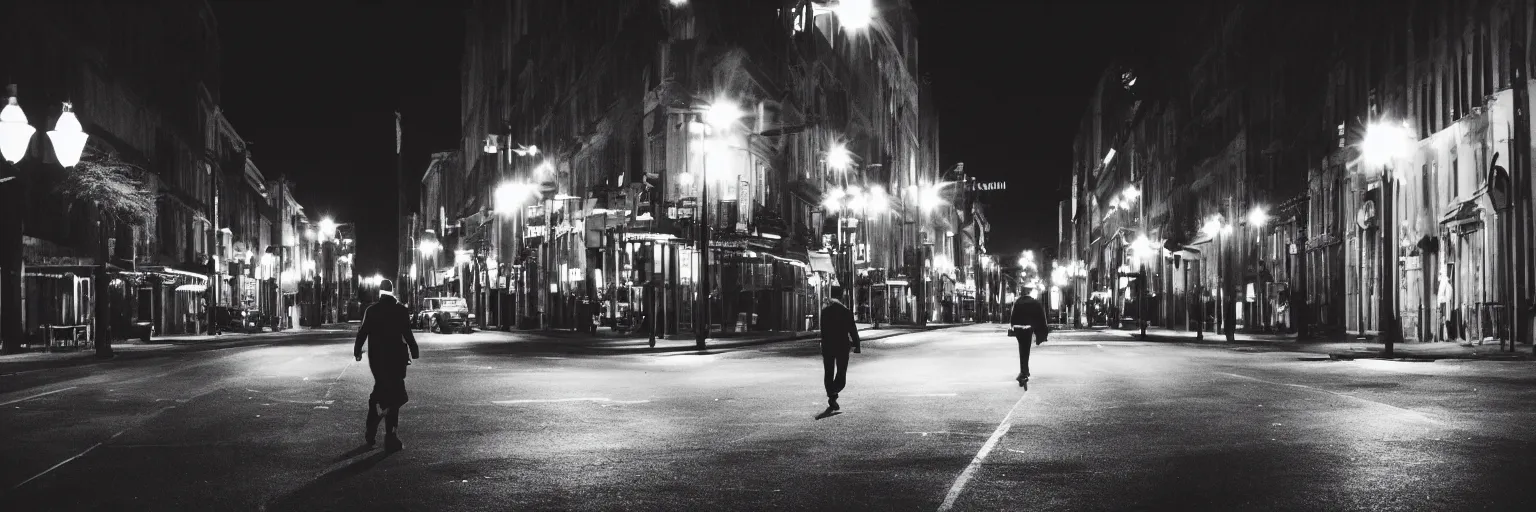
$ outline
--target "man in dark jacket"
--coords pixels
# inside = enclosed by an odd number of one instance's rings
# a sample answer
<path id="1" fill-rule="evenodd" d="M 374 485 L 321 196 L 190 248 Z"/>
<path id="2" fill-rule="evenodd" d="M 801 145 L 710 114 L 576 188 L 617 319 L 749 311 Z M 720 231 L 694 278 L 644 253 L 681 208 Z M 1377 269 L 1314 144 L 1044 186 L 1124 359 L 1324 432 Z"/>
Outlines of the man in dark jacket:
<path id="1" fill-rule="evenodd" d="M 380 300 L 365 311 L 364 318 L 355 341 L 354 354 L 357 361 L 361 361 L 365 342 L 369 345 L 369 365 L 375 381 L 370 397 L 365 436 L 369 447 L 375 444 L 378 424 L 382 416 L 386 424 L 386 449 L 393 451 L 404 448 L 397 434 L 399 408 L 408 401 L 404 380 L 410 359 L 419 358 L 419 350 L 410 328 L 408 310 L 393 296 L 391 280 L 383 280 L 380 284 Z"/>
<path id="2" fill-rule="evenodd" d="M 855 321 L 850 309 L 837 300 L 825 299 L 826 305 L 821 312 L 821 348 L 824 366 L 824 385 L 828 397 L 829 411 L 835 411 L 840 409 L 837 399 L 846 382 L 846 374 L 851 349 L 855 352 L 860 351 L 860 342 Z"/>
<path id="3" fill-rule="evenodd" d="M 1012 307 L 1010 324 L 1012 329 L 1019 333 L 1016 337 L 1019 346 L 1020 372 L 1016 379 L 1021 387 L 1026 387 L 1030 376 L 1029 364 L 1031 336 L 1036 345 L 1043 343 L 1046 339 L 1048 327 L 1046 312 L 1042 303 L 1033 297 L 1034 289 L 1025 287 L 1023 295 L 1016 300 Z"/>

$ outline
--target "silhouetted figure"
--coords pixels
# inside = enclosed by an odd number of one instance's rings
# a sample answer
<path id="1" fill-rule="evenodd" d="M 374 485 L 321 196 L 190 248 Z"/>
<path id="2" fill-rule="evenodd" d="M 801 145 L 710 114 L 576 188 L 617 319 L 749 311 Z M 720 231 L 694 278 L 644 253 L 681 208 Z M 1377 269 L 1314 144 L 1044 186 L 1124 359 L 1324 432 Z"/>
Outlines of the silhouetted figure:
<path id="1" fill-rule="evenodd" d="M 408 309 L 399 304 L 392 291 L 392 282 L 384 279 L 380 284 L 380 300 L 367 309 L 357 335 L 354 350 L 355 359 L 361 362 L 365 341 L 369 346 L 369 365 L 375 381 L 370 397 L 366 428 L 366 440 L 369 446 L 375 445 L 378 424 L 382 416 L 386 426 L 386 449 L 393 451 L 404 448 L 397 433 L 399 408 L 409 401 L 405 386 L 406 369 L 412 359 L 419 358 L 419 350 L 410 328 Z"/>
<path id="2" fill-rule="evenodd" d="M 836 299 L 825 299 L 826 305 L 821 312 L 821 348 L 824 366 L 824 384 L 828 398 L 829 411 L 835 411 L 840 409 L 837 399 L 840 391 L 846 386 L 846 374 L 850 356 L 850 350 L 859 351 L 860 341 L 852 311 Z"/>
<path id="3" fill-rule="evenodd" d="M 1014 302 L 1011 313 L 1011 330 L 1017 333 L 1016 338 L 1019 347 L 1020 373 L 1016 379 L 1021 387 L 1027 387 L 1027 383 L 1030 377 L 1029 360 L 1031 347 L 1030 343 L 1033 336 L 1035 345 L 1042 343 L 1046 340 L 1048 328 L 1046 312 L 1042 303 L 1033 297 L 1034 289 L 1026 288 L 1023 295 Z"/>

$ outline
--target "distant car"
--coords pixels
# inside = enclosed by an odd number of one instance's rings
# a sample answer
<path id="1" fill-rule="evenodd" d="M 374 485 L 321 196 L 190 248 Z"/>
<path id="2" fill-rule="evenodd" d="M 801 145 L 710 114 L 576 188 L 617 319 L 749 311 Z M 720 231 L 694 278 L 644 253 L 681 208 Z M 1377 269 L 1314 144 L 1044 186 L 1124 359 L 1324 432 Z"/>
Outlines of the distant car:
<path id="1" fill-rule="evenodd" d="M 468 312 L 467 305 L 462 297 L 431 297 L 423 299 L 422 308 L 415 316 L 415 327 L 437 333 L 461 332 L 466 333 L 471 332 L 471 321 L 475 316 Z"/>
<path id="2" fill-rule="evenodd" d="M 213 312 L 221 330 L 225 332 L 240 332 L 244 333 L 255 332 L 260 332 L 261 328 L 257 315 L 240 308 L 224 306 L 213 306 Z"/>

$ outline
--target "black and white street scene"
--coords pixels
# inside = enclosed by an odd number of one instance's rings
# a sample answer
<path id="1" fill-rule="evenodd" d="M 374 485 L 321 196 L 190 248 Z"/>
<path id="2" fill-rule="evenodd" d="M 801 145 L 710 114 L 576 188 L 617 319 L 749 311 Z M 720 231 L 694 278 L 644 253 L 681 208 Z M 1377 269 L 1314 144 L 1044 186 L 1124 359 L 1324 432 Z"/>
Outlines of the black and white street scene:
<path id="1" fill-rule="evenodd" d="M 196 0 L 0 2 L 0 6 L 0 510 L 500 511 L 505 510 L 1150 510 L 1536 510 L 1536 182 L 1532 178 L 1536 0 L 1172 0 L 450 0 L 427 2 Z"/>

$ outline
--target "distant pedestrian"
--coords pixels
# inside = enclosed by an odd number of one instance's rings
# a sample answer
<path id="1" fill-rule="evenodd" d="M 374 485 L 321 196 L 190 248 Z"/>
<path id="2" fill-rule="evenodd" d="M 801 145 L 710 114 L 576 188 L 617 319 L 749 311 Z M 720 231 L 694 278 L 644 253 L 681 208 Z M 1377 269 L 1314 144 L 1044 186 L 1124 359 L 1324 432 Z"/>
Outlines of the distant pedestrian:
<path id="1" fill-rule="evenodd" d="M 399 408 L 409 401 L 405 386 L 406 371 L 411 359 L 419 358 L 419 349 L 411 331 L 408 310 L 394 297 L 392 281 L 384 280 L 380 284 L 381 299 L 366 310 L 355 341 L 354 354 L 357 361 L 361 361 L 365 341 L 368 345 L 369 365 L 375 381 L 369 400 L 369 409 L 366 422 L 366 441 L 369 446 L 375 445 L 378 424 L 382 418 L 386 425 L 386 449 L 392 451 L 403 449 L 403 445 L 398 436 Z"/>
<path id="2" fill-rule="evenodd" d="M 824 367 L 824 385 L 828 398 L 828 411 L 836 411 L 840 409 L 837 399 L 846 384 L 846 374 L 851 351 L 860 352 L 860 342 L 852 311 L 836 299 L 829 298 L 824 301 L 826 305 L 821 312 L 821 349 Z"/>
<path id="3" fill-rule="evenodd" d="M 1026 387 L 1030 377 L 1029 362 L 1032 340 L 1035 345 L 1045 342 L 1048 331 L 1047 317 L 1043 304 L 1034 297 L 1035 289 L 1025 287 L 1023 295 L 1016 300 L 1011 308 L 1010 333 L 1014 335 L 1018 343 L 1019 349 L 1020 372 L 1016 379 L 1021 387 Z"/>

